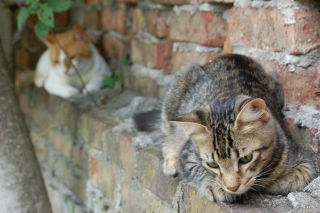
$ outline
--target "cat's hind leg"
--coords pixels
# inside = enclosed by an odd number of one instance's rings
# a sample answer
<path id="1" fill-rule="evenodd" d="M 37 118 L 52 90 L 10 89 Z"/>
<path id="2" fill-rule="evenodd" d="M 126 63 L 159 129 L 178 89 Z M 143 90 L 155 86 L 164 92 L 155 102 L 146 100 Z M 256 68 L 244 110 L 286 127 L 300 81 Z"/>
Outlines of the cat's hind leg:
<path id="1" fill-rule="evenodd" d="M 293 191 L 302 190 L 311 179 L 312 177 L 312 167 L 309 163 L 303 162 L 292 168 L 284 174 L 281 178 L 279 178 L 275 181 L 273 185 L 267 187 L 267 192 L 275 194 L 286 194 Z"/>

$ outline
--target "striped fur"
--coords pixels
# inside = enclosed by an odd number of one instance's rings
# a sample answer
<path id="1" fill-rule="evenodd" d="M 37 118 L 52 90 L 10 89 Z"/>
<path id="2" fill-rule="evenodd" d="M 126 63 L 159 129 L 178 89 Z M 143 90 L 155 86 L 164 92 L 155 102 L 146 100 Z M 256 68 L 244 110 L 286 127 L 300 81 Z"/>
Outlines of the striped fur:
<path id="1" fill-rule="evenodd" d="M 299 149 L 297 145 L 292 139 L 283 122 L 283 116 L 281 110 L 283 106 L 283 96 L 281 88 L 276 80 L 265 73 L 261 66 L 250 58 L 233 54 L 228 54 L 216 58 L 202 67 L 198 65 L 190 65 L 185 67 L 177 74 L 164 99 L 161 117 L 162 130 L 166 136 L 166 141 L 163 145 L 162 150 L 164 159 L 163 170 L 168 175 L 179 173 L 192 185 L 210 200 L 234 202 L 251 190 L 278 194 L 285 194 L 291 191 L 299 190 L 304 187 L 314 174 L 314 170 L 305 154 L 296 155 Z"/>

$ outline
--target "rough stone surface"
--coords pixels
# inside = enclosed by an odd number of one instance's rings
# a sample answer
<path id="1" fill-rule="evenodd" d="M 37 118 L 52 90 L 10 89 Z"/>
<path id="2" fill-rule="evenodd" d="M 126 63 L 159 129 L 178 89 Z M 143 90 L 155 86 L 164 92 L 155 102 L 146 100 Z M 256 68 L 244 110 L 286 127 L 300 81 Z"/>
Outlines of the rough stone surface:
<path id="1" fill-rule="evenodd" d="M 36 152 L 46 179 L 49 195 L 56 212 L 64 211 L 68 208 L 74 208 L 76 212 L 161 212 L 284 212 L 315 212 L 320 204 L 319 177 L 313 181 L 301 192 L 294 192 L 286 196 L 277 196 L 249 194 L 248 199 L 241 203 L 232 204 L 228 203 L 212 203 L 203 197 L 183 180 L 165 176 L 162 172 L 162 158 L 160 152 L 160 145 L 164 139 L 162 134 L 137 133 L 130 117 L 134 114 L 142 111 L 160 108 L 159 102 L 155 99 L 145 98 L 128 91 L 123 92 L 119 95 L 111 96 L 103 108 L 87 111 L 80 110 L 64 100 L 48 95 L 43 90 L 33 89 L 21 97 L 22 107 L 25 113 L 27 122 L 30 129 Z M 61 202 L 61 197 L 66 197 L 67 202 Z M 75 122 L 65 123 L 71 119 Z M 54 127 L 46 128 L 52 124 Z"/>
<path id="2" fill-rule="evenodd" d="M 178 14 L 173 14 L 171 18 L 170 39 L 180 41 L 189 41 L 198 43 L 204 45 L 223 46 L 226 37 L 225 32 L 226 29 L 225 22 L 221 15 L 215 13 L 203 11 L 199 11 L 194 14 L 187 12 L 182 12 Z M 184 26 L 188 26 L 187 28 Z"/>
<path id="3" fill-rule="evenodd" d="M 107 35 L 105 37 L 104 35 L 103 42 L 104 54 L 106 57 L 113 58 L 119 60 L 123 59 L 127 53 L 128 54 L 130 52 L 128 48 L 129 43 L 127 39 L 119 36 Z"/>
<path id="4" fill-rule="evenodd" d="M 230 20 L 228 35 L 231 44 L 240 44 L 252 47 L 268 50 L 279 52 L 280 51 L 286 52 L 292 54 L 304 54 L 314 49 L 320 45 L 319 33 L 320 21 L 320 13 L 317 11 L 313 11 L 300 9 L 294 10 L 294 15 L 296 23 L 291 25 L 285 25 L 285 16 L 276 8 L 254 9 L 256 8 L 232 8 L 232 16 Z"/>
<path id="5" fill-rule="evenodd" d="M 127 18 L 127 11 L 123 9 L 120 8 L 118 9 L 107 7 L 106 9 L 105 7 L 102 13 L 102 29 L 106 31 L 110 31 L 111 30 L 122 34 L 126 34 L 127 32 L 126 20 Z"/>
<path id="6" fill-rule="evenodd" d="M 167 66 L 168 61 L 169 61 L 172 49 L 172 42 L 168 41 L 149 42 L 143 41 L 139 39 L 133 39 L 131 42 L 131 58 L 134 63 L 141 64 L 153 69 L 161 69 Z"/>

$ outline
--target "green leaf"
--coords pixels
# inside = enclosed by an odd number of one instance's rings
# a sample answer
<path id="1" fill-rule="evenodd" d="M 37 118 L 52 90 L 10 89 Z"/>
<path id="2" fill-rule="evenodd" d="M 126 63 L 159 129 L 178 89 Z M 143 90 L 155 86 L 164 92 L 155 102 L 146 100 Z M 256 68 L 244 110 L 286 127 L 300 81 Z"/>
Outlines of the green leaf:
<path id="1" fill-rule="evenodd" d="M 27 4 L 29 5 L 32 4 L 38 3 L 39 0 L 27 0 L 26 3 Z"/>
<path id="2" fill-rule="evenodd" d="M 18 25 L 18 30 L 21 30 L 22 26 L 26 21 L 31 14 L 32 10 L 32 8 L 22 8 L 19 12 L 17 19 Z"/>
<path id="3" fill-rule="evenodd" d="M 124 65 L 128 66 L 132 64 L 132 60 L 131 62 L 130 57 L 128 53 L 126 54 L 125 55 L 120 62 L 123 66 Z"/>
<path id="4" fill-rule="evenodd" d="M 38 22 L 35 26 L 35 32 L 37 36 L 41 39 L 45 39 L 50 30 L 50 27 L 40 21 L 38 21 Z"/>
<path id="5" fill-rule="evenodd" d="M 106 86 L 112 88 L 114 85 L 114 80 L 111 78 L 107 77 L 103 79 L 103 83 L 105 87 Z"/>
<path id="6" fill-rule="evenodd" d="M 47 3 L 49 7 L 53 9 L 54 12 L 61 12 L 67 10 L 72 6 L 73 2 L 72 0 L 48 0 Z"/>
<path id="7" fill-rule="evenodd" d="M 122 80 L 122 78 L 123 72 L 119 70 L 115 72 L 114 77 L 114 81 L 117 81 L 115 82 L 120 81 Z"/>
<path id="8" fill-rule="evenodd" d="M 50 8 L 46 5 L 48 4 L 42 4 L 40 8 L 41 8 L 38 12 L 37 14 L 39 19 L 41 22 L 49 27 L 54 27 L 54 14 L 53 9 Z"/>

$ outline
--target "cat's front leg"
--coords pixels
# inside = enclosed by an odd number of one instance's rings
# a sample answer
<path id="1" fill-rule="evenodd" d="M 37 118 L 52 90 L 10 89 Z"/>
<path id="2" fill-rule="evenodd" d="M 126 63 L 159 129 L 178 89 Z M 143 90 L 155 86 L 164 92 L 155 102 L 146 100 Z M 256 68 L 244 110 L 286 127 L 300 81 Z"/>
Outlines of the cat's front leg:
<path id="1" fill-rule="evenodd" d="M 76 88 L 69 85 L 63 84 L 56 84 L 48 82 L 46 82 L 45 86 L 44 86 L 47 91 L 51 94 L 62 97 L 63 98 L 69 98 L 77 94 L 79 94 L 79 90 Z"/>
<path id="2" fill-rule="evenodd" d="M 238 200 L 240 196 L 231 194 L 222 189 L 217 183 L 213 182 L 213 183 L 206 184 L 200 188 L 200 193 L 204 195 L 207 199 L 211 201 L 228 202 L 234 202 Z"/>
<path id="3" fill-rule="evenodd" d="M 103 78 L 105 77 L 101 76 L 97 77 L 99 76 L 96 77 L 91 79 L 86 85 L 85 89 L 83 91 L 84 95 L 85 94 L 88 92 L 93 92 L 97 91 L 102 88 L 103 84 Z"/>

